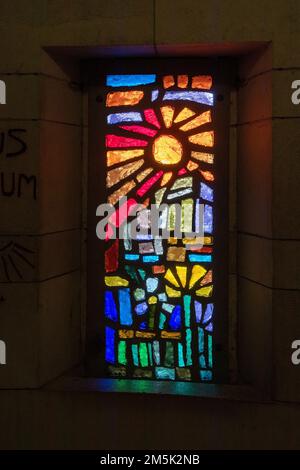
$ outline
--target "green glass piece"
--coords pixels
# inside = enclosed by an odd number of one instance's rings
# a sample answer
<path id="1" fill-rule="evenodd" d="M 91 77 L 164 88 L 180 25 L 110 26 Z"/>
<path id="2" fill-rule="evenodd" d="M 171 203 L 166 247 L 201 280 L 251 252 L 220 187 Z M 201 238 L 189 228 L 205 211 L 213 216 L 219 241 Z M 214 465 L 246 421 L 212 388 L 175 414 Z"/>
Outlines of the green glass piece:
<path id="1" fill-rule="evenodd" d="M 162 313 L 160 313 L 159 320 L 159 328 L 160 330 L 164 329 L 164 327 L 166 320 L 166 316 Z"/>
<path id="2" fill-rule="evenodd" d="M 154 327 L 155 316 L 156 304 L 153 304 L 149 306 L 149 329 L 153 329 Z"/>
<path id="3" fill-rule="evenodd" d="M 201 368 L 206 368 L 206 362 L 204 354 L 201 354 L 199 358 L 199 364 Z"/>
<path id="4" fill-rule="evenodd" d="M 212 356 L 212 335 L 208 335 L 208 367 L 211 368 L 212 368 L 213 359 Z"/>
<path id="5" fill-rule="evenodd" d="M 148 349 L 148 353 L 150 366 L 153 366 L 153 359 L 152 348 L 152 344 L 150 343 L 147 344 Z"/>
<path id="6" fill-rule="evenodd" d="M 178 363 L 179 367 L 185 367 L 184 357 L 183 352 L 183 345 L 180 343 L 178 343 Z"/>
<path id="7" fill-rule="evenodd" d="M 185 325 L 188 329 L 190 326 L 191 306 L 191 296 L 189 295 L 185 295 L 184 298 L 184 303 L 185 321 Z"/>
<path id="8" fill-rule="evenodd" d="M 204 332 L 203 328 L 198 327 L 198 347 L 199 353 L 203 353 L 204 351 Z"/>
<path id="9" fill-rule="evenodd" d="M 125 269 L 129 276 L 130 276 L 132 280 L 139 284 L 140 284 L 140 281 L 137 275 L 137 273 L 135 267 L 131 265 L 125 265 Z"/>
<path id="10" fill-rule="evenodd" d="M 192 354 L 191 345 L 192 337 L 192 333 L 190 328 L 187 328 L 186 331 L 186 365 L 188 366 L 192 365 Z"/>
<path id="11" fill-rule="evenodd" d="M 153 350 L 154 360 L 156 365 L 160 365 L 160 346 L 158 341 L 154 341 L 153 344 Z"/>
<path id="12" fill-rule="evenodd" d="M 135 344 L 133 344 L 132 347 L 132 354 L 133 362 L 134 366 L 138 366 L 139 365 L 138 350 L 138 346 Z"/>
<path id="13" fill-rule="evenodd" d="M 165 362 L 165 366 L 168 367 L 172 367 L 174 364 L 174 350 L 172 342 L 167 341 L 166 345 Z"/>
<path id="14" fill-rule="evenodd" d="M 140 288 L 136 288 L 138 289 L 135 289 L 134 294 L 135 300 L 140 301 L 145 299 L 145 293 L 144 289 Z"/>
<path id="15" fill-rule="evenodd" d="M 121 364 L 125 365 L 127 364 L 126 351 L 126 342 L 124 341 L 120 341 L 118 345 L 118 362 Z"/>
<path id="16" fill-rule="evenodd" d="M 146 271 L 142 269 L 138 269 L 138 271 L 142 280 L 145 280 L 146 275 Z"/>
<path id="17" fill-rule="evenodd" d="M 139 351 L 140 361 L 141 367 L 147 367 L 148 365 L 148 352 L 146 343 L 140 343 L 139 347 Z"/>

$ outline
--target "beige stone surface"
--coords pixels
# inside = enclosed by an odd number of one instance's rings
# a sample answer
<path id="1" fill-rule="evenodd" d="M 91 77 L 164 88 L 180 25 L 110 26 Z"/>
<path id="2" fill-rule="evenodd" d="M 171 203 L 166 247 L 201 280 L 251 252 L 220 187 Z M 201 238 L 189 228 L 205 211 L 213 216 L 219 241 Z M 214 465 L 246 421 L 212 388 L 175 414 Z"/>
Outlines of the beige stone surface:
<path id="1" fill-rule="evenodd" d="M 272 220 L 271 216 L 272 198 L 272 121 L 263 121 L 239 127 L 238 134 L 238 154 L 237 185 L 238 189 L 237 196 L 237 207 L 238 227 L 240 231 L 256 234 L 263 235 L 268 237 L 272 236 Z"/>
<path id="2" fill-rule="evenodd" d="M 81 341 L 80 318 L 80 272 L 76 271 L 41 283 L 39 287 L 38 301 L 39 305 L 39 322 L 40 326 L 39 335 L 39 352 L 40 376 L 41 384 L 60 375 L 78 363 L 81 351 L 80 348 Z"/>
<path id="3" fill-rule="evenodd" d="M 79 228 L 81 221 L 81 131 L 80 127 L 47 122 L 41 124 L 41 143 L 40 174 L 41 183 L 39 204 L 40 210 L 40 232 L 45 233 L 61 230 Z"/>
<path id="4" fill-rule="evenodd" d="M 42 77 L 41 82 L 41 99 L 40 118 L 44 120 L 77 125 L 80 126 L 82 120 L 81 103 L 82 99 L 80 86 L 76 83 L 67 82 L 67 81 L 50 77 Z"/>
<path id="5" fill-rule="evenodd" d="M 0 283 L 0 337 L 6 344 L 6 365 L 0 367 L 0 388 L 32 388 L 39 385 L 39 327 L 38 304 L 38 285 L 33 283 Z"/>

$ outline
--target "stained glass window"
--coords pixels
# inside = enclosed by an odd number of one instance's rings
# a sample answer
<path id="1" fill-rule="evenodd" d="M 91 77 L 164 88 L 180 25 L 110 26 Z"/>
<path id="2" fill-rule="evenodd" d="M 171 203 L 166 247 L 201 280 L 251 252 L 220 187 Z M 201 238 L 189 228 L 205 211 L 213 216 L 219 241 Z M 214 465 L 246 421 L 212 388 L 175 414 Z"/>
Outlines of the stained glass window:
<path id="1" fill-rule="evenodd" d="M 213 75 L 187 74 L 159 74 L 154 71 L 148 74 L 109 74 L 105 76 L 105 98 L 96 105 L 102 107 L 105 153 L 99 152 L 97 158 L 102 159 L 107 199 L 115 211 L 109 218 L 105 231 L 103 264 L 100 270 L 103 274 L 99 287 L 102 307 L 98 313 L 98 320 L 101 331 L 102 369 L 108 377 L 178 381 L 210 382 L 215 380 L 216 350 L 214 332 L 216 320 L 215 298 L 217 294 L 215 282 L 215 249 L 216 245 L 215 220 L 216 173 L 215 168 L 217 155 L 215 149 L 218 136 L 214 120 L 216 100 Z M 158 227 L 153 231 L 152 207 L 158 208 Z M 133 224 L 138 229 L 135 237 L 131 232 Z M 179 219 L 180 234 L 176 224 Z"/>

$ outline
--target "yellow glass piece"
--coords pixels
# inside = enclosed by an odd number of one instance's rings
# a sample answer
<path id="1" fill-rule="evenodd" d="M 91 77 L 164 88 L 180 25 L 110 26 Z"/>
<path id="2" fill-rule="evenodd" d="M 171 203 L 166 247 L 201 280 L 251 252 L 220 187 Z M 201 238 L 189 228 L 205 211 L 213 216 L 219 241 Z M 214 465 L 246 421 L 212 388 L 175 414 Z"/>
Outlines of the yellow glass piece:
<path id="1" fill-rule="evenodd" d="M 212 164 L 213 164 L 214 160 L 214 155 L 212 154 L 200 152 L 192 151 L 191 153 L 191 157 L 197 159 L 197 160 Z"/>
<path id="2" fill-rule="evenodd" d="M 177 179 L 174 183 L 171 188 L 171 190 L 176 190 L 182 188 L 192 187 L 192 184 L 193 178 L 189 176 L 187 177 L 185 177 Z"/>
<path id="3" fill-rule="evenodd" d="M 136 337 L 139 338 L 155 338 L 156 334 L 157 333 L 152 332 L 138 331 L 136 331 Z"/>
<path id="4" fill-rule="evenodd" d="M 164 331 L 165 330 L 161 331 L 161 338 L 168 339 L 181 339 L 181 333 L 179 332 L 172 332 Z"/>
<path id="5" fill-rule="evenodd" d="M 155 139 L 152 147 L 154 159 L 158 162 L 162 164 L 177 164 L 181 160 L 183 153 L 183 149 L 181 144 L 174 136 L 170 135 L 162 135 Z"/>
<path id="6" fill-rule="evenodd" d="M 174 111 L 175 113 L 175 108 L 171 106 L 165 106 L 160 108 L 161 112 L 166 128 L 172 127 L 171 126 L 173 121 Z"/>
<path id="7" fill-rule="evenodd" d="M 203 170 L 200 171 L 203 177 L 208 181 L 214 181 L 214 174 L 213 176 L 212 172 L 208 171 L 201 171 Z"/>
<path id="8" fill-rule="evenodd" d="M 157 302 L 157 297 L 155 296 L 150 296 L 148 300 L 148 302 L 150 305 L 158 303 Z"/>
<path id="9" fill-rule="evenodd" d="M 192 232 L 193 219 L 193 215 L 194 211 L 193 208 L 194 204 L 194 200 L 192 199 L 186 199 L 181 201 L 181 230 L 183 233 L 187 233 Z"/>
<path id="10" fill-rule="evenodd" d="M 187 165 L 187 169 L 192 172 L 193 171 L 199 167 L 199 165 L 191 160 L 190 159 Z"/>
<path id="11" fill-rule="evenodd" d="M 172 172 L 166 172 L 163 176 L 162 180 L 161 181 L 161 187 L 165 186 L 171 178 L 173 174 Z"/>
<path id="12" fill-rule="evenodd" d="M 166 188 L 163 188 L 159 189 L 159 190 L 155 192 L 155 203 L 157 207 L 159 207 L 162 201 L 164 194 L 166 190 Z"/>
<path id="13" fill-rule="evenodd" d="M 171 298 L 176 298 L 181 297 L 181 292 L 172 288 L 168 286 L 165 287 L 167 296 Z"/>
<path id="14" fill-rule="evenodd" d="M 197 282 L 206 274 L 207 270 L 203 267 L 200 265 L 194 265 L 192 269 L 192 272 L 189 285 L 189 289 L 192 289 Z"/>
<path id="15" fill-rule="evenodd" d="M 135 91 L 114 92 L 110 93 L 107 95 L 106 104 L 107 107 L 117 106 L 128 105 L 135 105 L 140 102 L 144 95 L 144 91 L 140 91 L 134 90 Z"/>
<path id="16" fill-rule="evenodd" d="M 140 182 L 144 180 L 153 170 L 153 168 L 148 168 L 144 170 L 139 173 L 136 177 L 137 181 Z"/>
<path id="17" fill-rule="evenodd" d="M 203 246 L 204 245 L 210 245 L 214 242 L 213 241 L 212 237 L 197 237 L 193 238 L 183 238 L 183 244 L 198 244 Z"/>
<path id="18" fill-rule="evenodd" d="M 114 287 L 115 286 L 128 286 L 129 284 L 128 280 L 125 279 L 120 277 L 121 276 L 105 276 L 105 284 L 108 286 Z"/>
<path id="19" fill-rule="evenodd" d="M 197 88 L 206 89 L 210 89 L 212 85 L 212 78 L 211 76 L 199 75 L 197 76 L 193 76 L 192 79 L 192 87 L 193 89 Z"/>
<path id="20" fill-rule="evenodd" d="M 213 286 L 206 286 L 208 287 L 203 287 L 196 291 L 196 295 L 206 297 L 208 297 L 212 295 Z"/>
<path id="21" fill-rule="evenodd" d="M 122 338 L 133 338 L 134 336 L 134 331 L 132 330 L 119 330 L 119 337 Z"/>
<path id="22" fill-rule="evenodd" d="M 174 275 L 170 269 L 168 269 L 164 277 L 168 281 L 173 285 L 179 288 L 180 286 Z"/>
<path id="23" fill-rule="evenodd" d="M 176 214 L 176 208 L 175 204 L 171 204 L 170 206 L 169 204 L 168 219 L 168 230 L 172 231 L 175 230 Z"/>
<path id="24" fill-rule="evenodd" d="M 187 267 L 185 266 L 177 266 L 176 268 L 177 274 L 183 287 L 187 286 L 186 285 L 187 271 Z"/>
<path id="25" fill-rule="evenodd" d="M 169 88 L 175 85 L 175 83 L 174 76 L 172 75 L 168 75 L 163 77 L 163 85 L 165 89 L 168 88 Z"/>
<path id="26" fill-rule="evenodd" d="M 184 262 L 185 260 L 186 251 L 184 247 L 169 247 L 167 253 L 167 260 L 169 261 L 173 261 Z"/>
<path id="27" fill-rule="evenodd" d="M 111 187 L 127 177 L 138 170 L 143 164 L 144 163 L 144 159 L 139 159 L 138 161 L 129 163 L 120 167 L 118 167 L 112 170 L 108 171 L 107 176 L 107 188 Z"/>
<path id="28" fill-rule="evenodd" d="M 188 76 L 186 75 L 178 75 L 177 82 L 179 88 L 187 88 L 188 82 Z"/>
<path id="29" fill-rule="evenodd" d="M 188 140 L 192 143 L 208 147 L 212 147 L 214 144 L 214 131 L 206 131 L 208 132 L 204 132 L 196 134 L 189 136 Z"/>
<path id="30" fill-rule="evenodd" d="M 180 111 L 176 118 L 175 117 L 174 123 L 177 123 L 187 119 L 190 117 L 191 117 L 196 114 L 195 112 L 190 109 L 186 107 L 184 109 Z"/>
<path id="31" fill-rule="evenodd" d="M 180 127 L 180 131 L 181 130 L 185 132 L 205 124 L 211 122 L 211 111 L 207 111 L 202 113 L 196 117 Z"/>
<path id="32" fill-rule="evenodd" d="M 168 240 L 168 244 L 172 245 L 176 245 L 178 241 L 178 239 L 173 237 L 170 237 Z"/>
<path id="33" fill-rule="evenodd" d="M 120 188 L 111 194 L 108 198 L 108 202 L 113 205 L 114 205 L 118 202 L 120 198 L 124 196 L 136 186 L 135 182 L 132 180 L 129 181 L 129 182 L 125 184 Z"/>
<path id="34" fill-rule="evenodd" d="M 201 281 L 200 284 L 202 286 L 208 284 L 212 282 L 212 270 L 208 271 L 207 273 Z"/>
<path id="35" fill-rule="evenodd" d="M 107 165 L 108 167 L 118 163 L 124 162 L 125 161 L 136 157 L 141 156 L 144 154 L 144 150 L 140 149 L 135 149 L 131 150 L 118 150 L 108 151 L 107 154 Z"/>

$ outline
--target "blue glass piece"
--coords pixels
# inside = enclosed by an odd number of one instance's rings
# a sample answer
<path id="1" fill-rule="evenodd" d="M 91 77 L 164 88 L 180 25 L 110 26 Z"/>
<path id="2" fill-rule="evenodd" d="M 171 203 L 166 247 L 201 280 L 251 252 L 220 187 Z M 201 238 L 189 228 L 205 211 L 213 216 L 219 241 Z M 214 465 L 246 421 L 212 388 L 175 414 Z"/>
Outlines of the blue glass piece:
<path id="1" fill-rule="evenodd" d="M 170 317 L 169 324 L 171 330 L 177 330 L 181 328 L 181 307 L 182 306 L 178 305 L 173 309 L 173 311 Z"/>
<path id="2" fill-rule="evenodd" d="M 195 312 L 196 322 L 199 323 L 201 322 L 202 314 L 202 304 L 200 302 L 196 301 L 194 302 L 195 306 Z"/>
<path id="3" fill-rule="evenodd" d="M 189 254 L 188 257 L 190 262 L 211 262 L 212 260 L 212 259 L 211 255 L 192 254 Z"/>
<path id="4" fill-rule="evenodd" d="M 206 310 L 204 316 L 203 322 L 206 323 L 210 320 L 211 320 L 213 314 L 214 304 L 210 303 L 211 304 L 207 304 Z"/>
<path id="5" fill-rule="evenodd" d="M 206 105 L 213 106 L 214 98 L 213 93 L 209 92 L 191 91 L 167 91 L 164 95 L 163 100 L 184 100 L 191 101 Z"/>
<path id="6" fill-rule="evenodd" d="M 118 290 L 119 297 L 120 319 L 121 326 L 122 325 L 132 325 L 133 320 L 132 317 L 131 305 L 130 294 L 130 289 L 128 288 L 122 288 Z"/>
<path id="7" fill-rule="evenodd" d="M 139 365 L 138 350 L 138 346 L 135 344 L 133 344 L 132 347 L 132 354 L 133 362 L 134 366 L 138 366 Z"/>
<path id="8" fill-rule="evenodd" d="M 135 261 L 139 259 L 139 255 L 135 254 L 125 254 L 125 259 L 129 261 Z"/>
<path id="9" fill-rule="evenodd" d="M 199 357 L 199 364 L 201 368 L 206 368 L 206 362 L 205 357 L 202 353 Z"/>
<path id="10" fill-rule="evenodd" d="M 205 328 L 206 331 L 212 332 L 213 330 L 213 324 L 211 321 Z"/>
<path id="11" fill-rule="evenodd" d="M 207 337 L 208 343 L 207 347 L 208 349 L 208 367 L 212 368 L 212 361 L 213 363 L 212 358 L 212 335 L 208 334 L 208 339 Z"/>
<path id="12" fill-rule="evenodd" d="M 156 367 L 155 370 L 156 378 L 161 379 L 175 380 L 175 369 L 173 369 L 162 367 Z"/>
<path id="13" fill-rule="evenodd" d="M 128 86 L 133 86 L 150 84 L 155 82 L 156 80 L 156 75 L 154 74 L 145 74 L 127 75 L 123 74 L 121 75 L 107 75 L 106 80 L 106 85 L 109 86 L 115 87 Z"/>
<path id="14" fill-rule="evenodd" d="M 106 328 L 105 326 L 105 338 L 106 342 L 105 353 L 105 358 L 107 362 L 114 363 L 115 361 L 115 330 L 112 328 L 107 326 Z"/>
<path id="15" fill-rule="evenodd" d="M 199 353 L 205 352 L 204 351 L 204 332 L 202 328 L 198 327 L 198 347 Z"/>
<path id="16" fill-rule="evenodd" d="M 158 261 L 159 259 L 159 257 L 154 255 L 145 255 L 147 256 L 143 256 L 143 262 L 148 263 L 154 263 Z"/>
<path id="17" fill-rule="evenodd" d="M 166 316 L 162 313 L 160 313 L 159 320 L 159 328 L 160 330 L 164 329 L 164 327 L 166 320 Z"/>
<path id="18" fill-rule="evenodd" d="M 116 124 L 122 122 L 140 122 L 143 120 L 140 112 L 125 112 L 123 113 L 117 113 L 109 114 L 107 117 L 107 123 L 110 124 Z"/>
<path id="19" fill-rule="evenodd" d="M 146 288 L 149 293 L 155 292 L 158 286 L 158 278 L 148 278 L 146 281 Z"/>
<path id="20" fill-rule="evenodd" d="M 167 302 L 167 297 L 166 293 L 161 293 L 159 294 L 158 295 L 158 299 L 162 302 Z"/>
<path id="21" fill-rule="evenodd" d="M 142 303 L 137 304 L 135 308 L 135 310 L 138 315 L 142 315 L 147 311 L 148 307 L 147 303 L 146 302 L 142 302 Z"/>
<path id="22" fill-rule="evenodd" d="M 213 221 L 213 216 L 212 207 L 208 205 L 204 205 L 204 232 L 211 233 L 212 233 Z"/>
<path id="23" fill-rule="evenodd" d="M 212 372 L 207 370 L 201 370 L 200 372 L 200 376 L 201 380 L 206 381 L 211 381 L 212 379 Z"/>
<path id="24" fill-rule="evenodd" d="M 158 98 L 159 92 L 158 90 L 153 90 L 151 94 L 151 100 L 152 102 L 156 100 Z"/>
<path id="25" fill-rule="evenodd" d="M 200 183 L 200 196 L 201 198 L 211 202 L 213 202 L 213 189 L 204 183 Z"/>
<path id="26" fill-rule="evenodd" d="M 183 345 L 180 343 L 178 343 L 178 363 L 179 367 L 185 367 L 185 364 L 183 352 Z"/>
<path id="27" fill-rule="evenodd" d="M 107 291 L 109 290 L 105 291 L 105 316 L 113 321 L 117 321 L 118 317 L 117 310 L 112 291 Z"/>
<path id="28" fill-rule="evenodd" d="M 146 321 L 144 321 L 140 323 L 139 328 L 142 330 L 146 330 L 148 327 L 148 325 Z"/>
<path id="29" fill-rule="evenodd" d="M 186 362 L 187 366 L 193 365 L 192 364 L 192 351 L 191 347 L 192 337 L 192 332 L 190 328 L 187 328 L 186 331 Z"/>
<path id="30" fill-rule="evenodd" d="M 134 239 L 143 241 L 146 240 L 153 240 L 153 236 L 151 234 L 143 233 L 136 233 L 134 237 Z"/>

